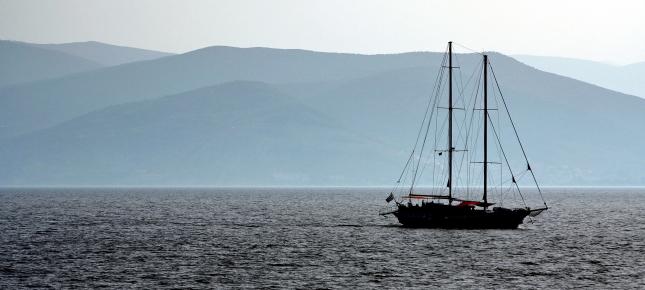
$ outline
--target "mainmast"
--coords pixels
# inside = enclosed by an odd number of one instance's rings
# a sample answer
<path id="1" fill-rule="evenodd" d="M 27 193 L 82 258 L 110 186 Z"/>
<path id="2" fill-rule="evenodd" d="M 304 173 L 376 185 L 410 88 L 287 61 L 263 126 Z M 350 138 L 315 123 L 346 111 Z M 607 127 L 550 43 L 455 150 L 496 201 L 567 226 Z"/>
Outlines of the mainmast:
<path id="1" fill-rule="evenodd" d="M 452 68 L 453 70 L 452 61 L 452 41 L 448 42 L 449 48 L 449 67 L 448 65 L 449 71 L 449 98 L 448 109 L 449 113 L 448 126 L 448 157 L 449 161 L 448 168 L 449 174 L 448 179 L 449 199 L 449 203 L 453 202 L 452 201 L 452 180 L 453 146 L 453 142 L 452 138 L 453 132 L 452 126 L 453 116 L 452 86 Z"/>
<path id="2" fill-rule="evenodd" d="M 487 90 L 487 71 L 488 59 L 487 55 L 483 55 L 483 79 L 484 89 L 483 87 L 484 96 L 483 117 L 484 115 L 483 126 L 484 137 L 483 141 L 484 145 L 483 176 L 483 198 L 484 206 L 487 207 L 487 184 L 488 154 L 487 130 L 488 126 L 488 112 L 487 114 L 488 106 L 487 101 L 488 97 Z"/>

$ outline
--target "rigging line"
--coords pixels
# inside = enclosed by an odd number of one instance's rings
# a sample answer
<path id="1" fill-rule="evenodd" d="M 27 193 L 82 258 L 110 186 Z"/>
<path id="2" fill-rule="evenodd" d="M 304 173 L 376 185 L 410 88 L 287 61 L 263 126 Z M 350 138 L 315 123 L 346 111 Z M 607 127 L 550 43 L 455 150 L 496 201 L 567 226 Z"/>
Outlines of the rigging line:
<path id="1" fill-rule="evenodd" d="M 480 86 L 482 72 L 483 71 L 479 70 L 479 74 L 475 85 L 471 94 L 473 95 L 472 100 L 472 107 L 473 109 L 470 115 L 470 121 L 467 128 L 466 139 L 465 141 L 468 147 L 473 125 L 474 115 L 474 109 L 477 103 L 478 98 L 479 94 Z M 470 177 L 471 167 L 467 166 L 467 191 L 468 199 L 470 195 Z M 469 162 L 472 161 L 471 157 L 475 155 L 469 151 L 467 153 L 468 157 L 467 159 Z M 475 137 L 475 142 L 471 148 L 476 148 L 476 141 L 479 138 Z M 477 67 L 481 67 L 478 63 Z"/>
<path id="2" fill-rule="evenodd" d="M 475 108 L 479 95 L 480 86 L 481 78 L 481 72 L 480 72 L 477 83 L 476 88 L 472 103 L 472 107 L 473 109 L 470 115 L 470 120 L 467 131 L 466 141 L 467 145 L 470 138 L 472 129 L 475 128 L 473 121 L 475 116 Z M 475 137 L 473 142 L 471 148 L 473 148 L 472 152 L 468 151 L 469 156 L 476 156 L 478 151 L 477 142 L 479 139 L 479 134 L 475 134 Z M 467 171 L 470 172 L 470 168 L 471 167 L 467 166 Z M 482 125 L 477 123 L 478 128 Z M 480 130 L 478 129 L 474 131 L 477 132 Z M 473 161 L 470 158 L 469 161 Z"/>
<path id="3" fill-rule="evenodd" d="M 443 121 L 441 127 L 440 125 L 440 129 L 436 129 L 438 128 L 438 117 L 433 118 L 436 120 L 435 123 L 435 128 L 434 133 L 435 131 L 434 146 L 435 151 L 437 148 L 436 144 L 437 142 L 437 137 L 436 139 L 437 134 L 439 135 L 443 135 L 444 131 L 445 133 L 446 126 L 445 126 L 448 121 L 448 116 L 445 117 L 447 118 L 443 118 Z M 445 150 L 440 150 L 443 151 Z"/>
<path id="4" fill-rule="evenodd" d="M 514 176 L 506 155 L 502 147 L 502 152 L 507 165 L 510 173 L 511 173 L 511 176 Z M 525 207 L 527 207 L 526 203 L 517 183 L 518 182 L 513 182 L 515 185 L 522 199 L 522 201 Z M 491 128 L 492 128 L 497 140 L 501 148 L 501 140 L 500 140 L 494 125 L 492 124 L 491 123 Z M 490 118 L 490 115 L 487 116 Z"/>
<path id="5" fill-rule="evenodd" d="M 502 189 L 502 193 L 501 191 L 502 198 L 509 195 L 513 189 L 513 184 L 511 184 L 513 183 L 509 184 L 508 188 L 504 191 L 503 187 Z M 517 199 L 515 194 L 513 194 L 514 199 L 515 197 L 514 201 L 518 200 Z"/>
<path id="6" fill-rule="evenodd" d="M 434 110 L 434 105 L 436 102 L 436 92 L 441 85 L 441 82 L 444 74 L 443 67 L 443 63 L 445 63 L 445 55 L 442 61 L 442 65 L 437 74 L 433 88 L 430 95 L 430 99 L 426 108 L 422 122 L 419 128 L 413 151 L 415 151 L 418 146 L 421 134 L 428 116 L 428 112 L 431 106 L 433 107 L 432 109 Z"/>
<path id="7" fill-rule="evenodd" d="M 475 50 L 464 45 L 453 41 L 453 44 L 455 44 L 461 47 L 474 53 L 481 54 L 483 54 L 483 50 Z"/>
<path id="8" fill-rule="evenodd" d="M 401 180 L 403 176 L 406 172 L 409 164 L 414 154 L 414 150 L 413 150 L 410 155 L 400 175 L 391 192 L 393 192 L 397 190 L 401 184 Z"/>
<path id="9" fill-rule="evenodd" d="M 457 124 L 457 135 L 456 137 L 457 143 L 460 141 L 467 142 L 468 138 L 469 131 L 468 130 L 468 125 L 466 122 L 468 115 L 469 114 L 465 113 L 464 116 L 464 122 L 461 124 Z M 471 106 L 469 106 L 470 102 L 466 103 L 465 100 L 465 96 L 466 95 L 462 96 L 462 105 L 464 105 L 464 110 L 466 113 L 467 109 Z"/>
<path id="10" fill-rule="evenodd" d="M 500 201 L 503 202 L 502 189 L 503 183 L 502 185 L 503 179 L 503 166 L 500 166 L 499 176 L 500 178 L 500 188 L 499 186 Z M 495 112 L 496 118 L 497 124 L 499 129 L 500 127 L 500 139 L 502 139 L 503 138 L 501 130 L 502 127 L 500 114 L 497 109 Z M 492 89 L 493 97 L 494 102 L 495 100 L 495 107 L 496 109 L 500 107 L 499 105 L 499 101 L 497 99 L 497 94 L 494 89 L 493 91 Z M 497 156 L 498 160 L 502 161 L 501 160 L 500 145 L 496 146 Z"/>
<path id="11" fill-rule="evenodd" d="M 430 122 L 429 122 L 426 128 L 426 130 L 425 134 L 419 155 L 419 161 L 415 170 L 414 178 L 413 179 L 411 189 L 410 191 L 412 192 L 413 187 L 416 180 L 417 175 L 420 163 L 421 163 L 424 149 L 426 144 L 427 137 L 429 130 L 430 126 Z M 434 110 L 430 113 L 432 114 L 434 111 Z"/>
<path id="12" fill-rule="evenodd" d="M 435 194 L 436 180 L 437 171 L 436 169 L 437 165 L 436 158 L 437 154 L 433 152 L 433 170 L 432 175 L 433 173 L 432 180 L 432 185 L 433 189 L 432 190 L 432 194 Z M 435 122 L 434 139 L 433 151 L 437 149 L 437 141 L 438 121 L 438 115 L 434 118 Z"/>
<path id="13" fill-rule="evenodd" d="M 401 184 L 401 179 L 402 181 L 403 176 L 407 171 L 408 165 L 409 167 L 410 162 L 413 158 L 413 156 L 415 152 L 413 149 L 400 175 L 391 192 L 393 192 L 397 190 Z"/>
<path id="14" fill-rule="evenodd" d="M 449 117 L 447 113 L 444 119 L 443 117 L 443 122 L 441 126 L 437 130 L 439 116 L 437 110 L 437 116 L 433 119 L 435 119 L 435 149 L 437 149 L 436 142 L 438 141 L 437 134 L 440 136 L 444 136 L 444 133 L 447 128 L 446 124 Z M 440 171 L 440 180 L 448 179 L 448 173 L 443 163 L 440 162 L 439 165 L 441 166 Z M 443 186 L 440 186 L 436 188 L 439 190 L 439 194 L 445 194 L 447 188 Z M 439 93 L 439 95 L 444 95 L 445 85 Z M 436 182 L 432 184 L 436 186 Z M 444 162 L 448 162 L 445 159 Z M 433 174 L 437 174 L 435 171 Z M 446 79 L 446 84 L 448 81 Z M 434 108 L 437 109 L 439 108 Z"/>
<path id="15" fill-rule="evenodd" d="M 515 176 L 504 181 L 507 182 L 511 182 L 513 179 L 514 178 L 516 182 L 518 182 L 527 174 L 525 173 L 529 170 L 525 170 L 517 176 Z"/>
<path id="16" fill-rule="evenodd" d="M 503 202 L 503 176 L 504 168 L 503 166 L 499 166 L 500 170 L 499 171 L 499 178 L 500 184 L 499 182 L 500 188 L 499 186 L 500 202 L 504 203 Z M 501 151 L 501 146 L 498 144 L 496 144 L 497 157 L 500 161 L 502 160 Z M 498 120 L 498 124 L 499 128 L 501 128 L 501 124 L 499 121 L 499 117 Z M 501 131 L 500 134 L 501 136 Z"/>
<path id="17" fill-rule="evenodd" d="M 508 187 L 505 192 L 505 194 L 507 194 L 511 192 L 511 189 L 512 191 L 514 187 L 513 186 L 513 182 L 512 184 L 511 179 L 508 180 L 504 182 L 507 183 L 508 183 Z"/>
<path id="18" fill-rule="evenodd" d="M 511 116 L 506 102 L 498 82 L 491 64 L 489 63 L 490 68 L 497 88 L 500 94 L 501 99 L 506 111 L 519 144 L 526 162 L 529 169 L 530 166 L 525 150 L 519 137 L 518 133 Z M 548 208 L 548 207 L 544 198 L 541 190 L 534 173 L 533 170 L 530 170 L 534 182 L 537 188 L 541 198 L 545 207 Z"/>
<path id="19" fill-rule="evenodd" d="M 402 179 L 403 175 L 405 172 L 413 156 L 414 152 L 414 150 L 413 150 L 408 159 L 404 167 L 404 169 L 397 181 L 397 183 L 398 185 L 401 181 L 401 177 Z"/>
<path id="20" fill-rule="evenodd" d="M 436 171 L 437 163 L 436 158 L 437 154 L 435 152 L 433 155 L 433 168 L 432 175 L 433 173 L 432 180 L 432 184 L 433 188 L 432 190 L 432 194 L 435 194 L 436 181 L 437 169 Z M 434 143 L 433 147 L 435 151 L 437 148 L 437 140 L 438 122 L 438 115 L 434 118 L 435 122 L 434 139 Z"/>
<path id="21" fill-rule="evenodd" d="M 480 134 L 475 134 L 475 139 L 473 143 L 473 154 L 474 158 L 477 156 L 479 148 L 480 147 L 476 146 L 480 137 Z M 481 175 L 479 173 L 483 174 L 482 170 L 480 166 L 476 166 L 474 167 L 473 168 L 473 176 Z M 483 124 L 479 122 L 475 124 L 477 125 L 475 132 L 479 133 L 481 128 L 482 128 Z"/>
<path id="22" fill-rule="evenodd" d="M 468 104 L 469 102 L 466 101 L 466 95 L 465 91 L 467 87 L 473 79 L 475 72 L 479 71 L 481 76 L 481 70 L 477 69 L 474 69 L 467 80 L 465 86 L 463 83 L 463 79 L 462 70 L 459 70 L 458 73 L 459 82 L 457 84 L 458 93 L 457 98 L 461 97 L 461 102 L 464 108 L 464 112 L 469 107 Z M 467 115 L 469 114 L 464 114 L 463 118 L 464 120 L 463 124 L 461 128 L 458 127 L 458 133 L 457 140 L 460 140 L 462 136 L 462 131 L 466 125 Z M 455 53 L 455 59 L 458 66 L 462 66 L 461 65 L 459 58 Z M 468 137 L 468 132 L 467 130 L 465 138 L 466 142 Z M 478 64 L 477 68 L 481 67 L 481 59 Z M 458 86 L 461 85 L 461 87 Z"/>
<path id="23" fill-rule="evenodd" d="M 436 167 L 436 152 L 433 152 L 432 157 L 433 155 L 433 159 L 432 166 L 433 164 L 432 173 L 432 185 L 431 194 L 434 195 L 435 193 L 435 187 Z M 437 128 L 438 118 L 435 118 L 435 122 L 434 139 L 433 137 L 434 142 L 433 146 L 433 150 L 436 150 L 437 146 L 436 147 L 437 142 L 436 135 Z"/>
<path id="24" fill-rule="evenodd" d="M 468 148 L 469 143 L 470 135 L 474 118 L 474 110 L 479 94 L 480 84 L 481 80 L 482 70 L 476 69 L 472 72 L 474 77 L 474 72 L 479 71 L 479 74 L 475 85 L 471 94 L 472 106 L 473 110 L 470 115 L 470 121 L 468 124 L 466 131 L 465 143 Z M 466 173 L 467 175 L 466 179 L 467 188 L 466 188 L 468 199 L 470 192 L 470 167 L 466 165 Z M 471 159 L 471 151 L 466 151 L 467 159 L 470 163 Z M 480 60 L 477 66 L 479 68 L 483 60 Z M 473 143 L 472 148 L 476 148 Z M 460 170 L 461 172 L 461 167 Z"/>
<path id="25" fill-rule="evenodd" d="M 464 93 L 465 89 L 470 83 L 474 78 L 475 72 L 479 72 L 481 76 L 481 70 L 477 69 L 474 69 L 466 82 L 465 86 L 463 83 L 462 69 L 458 71 L 459 75 L 460 85 L 461 83 L 461 88 L 460 92 L 465 99 L 465 95 Z M 458 63 L 457 65 L 460 66 L 458 54 L 455 54 L 455 58 Z M 483 61 L 484 60 L 480 60 L 478 64 L 478 65 L 482 63 Z M 478 68 L 480 67 L 482 66 L 478 66 Z M 464 101 L 464 105 L 465 107 L 465 103 Z"/>
<path id="26" fill-rule="evenodd" d="M 407 184 L 408 179 L 409 181 L 409 177 L 410 175 L 408 171 L 404 176 L 403 179 L 403 184 Z M 397 188 L 397 190 L 403 190 L 403 187 L 399 187 L 401 188 Z M 402 192 L 401 192 L 402 194 L 404 193 Z"/>
<path id="27" fill-rule="evenodd" d="M 447 179 L 448 174 L 445 168 L 444 163 L 448 161 L 444 159 L 440 161 L 433 164 L 435 171 L 433 171 L 433 186 L 436 185 L 436 179 L 438 176 L 441 181 Z M 436 150 L 438 141 L 437 135 L 442 136 L 444 135 L 444 131 L 446 128 L 445 124 L 446 124 L 448 120 L 448 116 L 445 117 L 441 126 L 439 128 L 438 122 L 439 116 L 435 117 L 435 135 L 434 144 Z M 436 188 L 440 192 L 437 194 L 445 194 L 445 186 L 440 186 Z M 439 171 L 435 170 L 437 165 L 441 166 L 440 167 Z M 436 154 L 433 154 L 435 158 L 436 161 Z M 441 155 L 444 157 L 446 155 Z"/>
<path id="28" fill-rule="evenodd" d="M 427 125 L 425 134 L 422 145 L 421 150 L 419 153 L 419 157 L 412 182 L 411 191 L 410 189 L 411 193 L 416 181 L 420 176 L 418 173 L 419 167 L 423 161 L 423 154 L 425 147 L 430 127 L 432 122 L 431 121 L 434 115 L 435 109 L 433 109 L 430 113 L 430 117 Z M 423 172 L 425 167 L 426 166 L 422 167 L 422 174 Z M 437 95 L 436 101 L 439 97 Z"/>
<path id="29" fill-rule="evenodd" d="M 442 136 L 445 131 L 447 126 L 444 125 L 448 122 L 448 117 L 447 113 L 444 119 L 443 117 L 443 122 L 438 132 L 440 133 L 440 136 Z M 442 89 L 439 93 L 439 95 L 443 95 L 444 92 L 443 87 Z M 436 122 L 438 122 L 439 115 L 438 117 L 438 114 L 435 118 Z M 437 109 L 439 108 L 435 108 L 433 109 Z M 436 139 L 436 135 L 435 133 L 435 137 Z"/>
<path id="30" fill-rule="evenodd" d="M 462 140 L 462 142 L 465 137 L 463 136 L 465 128 L 466 128 L 465 121 L 467 117 L 467 114 L 464 114 L 464 122 L 461 124 L 457 124 L 457 128 L 456 129 L 457 135 L 455 139 L 457 141 L 454 143 L 458 143 L 461 139 Z M 466 111 L 467 106 L 468 107 L 464 99 L 466 98 L 463 96 L 462 95 L 461 102 L 464 107 L 464 111 Z M 457 103 L 459 100 L 459 94 L 457 94 Z"/>
<path id="31" fill-rule="evenodd" d="M 467 117 L 465 113 L 463 125 L 459 128 L 459 132 L 457 140 L 459 140 L 462 135 L 462 131 L 465 131 L 464 142 L 465 146 L 468 147 L 468 140 L 470 136 L 470 127 L 466 121 Z M 461 181 L 461 172 L 464 166 L 464 160 L 471 161 L 465 156 L 471 151 L 466 151 L 466 154 L 462 154 L 459 163 L 459 169 L 458 167 L 457 172 L 456 185 Z M 466 184 L 467 190 L 470 180 L 468 174 L 467 174 Z M 476 99 L 471 98 L 474 109 Z M 471 118 L 471 125 L 473 120 L 474 114 L 470 114 Z M 467 164 L 466 168 L 466 172 L 468 173 L 469 167 Z M 464 104 L 466 109 L 471 106 Z"/>
<path id="32" fill-rule="evenodd" d="M 477 101 L 478 99 L 480 87 L 481 77 L 482 74 L 480 70 L 479 76 L 478 74 L 477 82 L 473 89 L 473 92 L 470 94 L 474 97 L 471 98 L 472 102 L 473 112 Z M 465 141 L 467 142 L 469 138 L 472 127 L 472 123 L 474 116 L 472 112 L 470 116 L 471 120 L 468 125 L 466 131 L 466 137 Z"/>
<path id="33" fill-rule="evenodd" d="M 446 129 L 446 126 L 445 126 L 448 121 L 448 115 L 446 114 L 445 118 L 443 118 L 442 124 L 439 129 L 438 133 L 440 133 L 439 136 L 442 136 Z M 438 117 L 437 118 L 438 120 Z"/>
<path id="34" fill-rule="evenodd" d="M 403 188 L 407 183 L 408 178 L 410 174 L 408 173 L 410 172 L 409 168 L 411 165 L 411 163 L 408 167 L 408 171 L 407 169 L 401 178 L 401 182 L 396 184 L 396 189 L 399 190 Z"/>
<path id="35" fill-rule="evenodd" d="M 491 114 L 494 114 L 496 118 L 492 118 L 490 115 L 489 122 L 492 123 L 497 122 L 498 128 L 500 128 L 499 136 L 502 140 L 502 127 L 499 121 L 499 114 L 496 109 L 499 107 L 495 90 L 491 90 L 490 95 L 495 103 L 495 110 L 493 110 Z M 500 186 L 499 188 L 493 188 L 493 194 L 497 193 L 500 198 L 500 203 L 503 198 L 501 195 L 501 191 L 503 178 L 502 171 L 504 166 L 500 166 L 499 176 Z M 498 160 L 502 161 L 499 151 L 499 147 L 496 142 L 494 146 L 497 153 Z M 494 176 L 491 171 L 491 173 L 489 176 L 491 181 L 490 184 L 494 184 L 497 180 L 493 180 Z"/>
<path id="36" fill-rule="evenodd" d="M 457 124 L 457 133 L 458 133 L 456 137 L 457 142 L 467 140 L 467 134 L 469 133 L 467 130 L 467 125 L 466 120 L 468 116 L 468 114 L 466 113 L 468 106 L 469 108 L 468 104 L 464 103 L 464 112 L 465 110 L 464 116 L 464 120 L 463 124 Z"/>
<path id="37" fill-rule="evenodd" d="M 397 189 L 401 184 L 401 180 L 403 176 L 408 170 L 411 161 L 413 160 L 414 154 L 418 145 L 418 141 L 420 137 L 421 133 L 421 131 L 423 128 L 429 107 L 433 104 L 432 100 L 432 94 L 431 94 L 426 107 L 426 111 L 424 114 L 424 118 L 418 132 L 416 142 L 415 140 L 415 145 L 412 150 L 408 159 L 405 164 L 403 169 L 393 189 L 393 191 Z M 441 70 L 439 70 L 436 77 L 435 78 L 435 86 L 436 88 L 437 78 L 441 78 Z M 435 90 L 433 87 L 433 91 Z"/>
<path id="38" fill-rule="evenodd" d="M 424 151 L 430 126 L 431 125 L 431 121 L 435 111 L 434 107 L 437 102 L 439 98 L 438 93 L 436 94 L 434 98 L 433 104 L 433 108 L 430 112 L 429 120 L 427 123 L 426 130 L 424 136 L 423 142 L 421 147 L 421 151 L 419 153 L 419 158 L 416 166 L 411 184 L 410 191 L 410 193 L 412 193 L 414 188 L 420 163 L 422 162 L 423 151 Z M 441 88 L 440 82 L 437 86 L 437 91 L 439 91 L 440 86 Z M 427 112 L 425 117 L 424 115 L 424 121 L 427 116 Z M 443 69 L 440 71 L 442 71 L 441 75 L 443 75 Z M 429 105 L 426 110 L 426 113 L 429 108 Z M 423 129 L 423 124 L 426 122 L 422 123 L 422 127 Z M 444 55 L 444 59 L 445 61 L 445 57 Z"/>
<path id="39" fill-rule="evenodd" d="M 464 98 L 465 98 L 463 93 L 464 89 L 462 71 L 462 69 L 458 69 L 456 77 L 455 75 L 455 80 L 459 79 L 457 83 L 456 81 L 457 93 L 457 102 L 458 104 L 459 98 L 461 95 L 461 100 L 462 106 L 466 107 L 465 101 Z M 454 57 L 455 61 L 457 64 L 457 66 L 461 68 L 461 64 L 459 61 L 458 53 L 457 55 L 455 52 Z"/>
<path id="40" fill-rule="evenodd" d="M 462 139 L 462 135 L 465 133 L 466 134 L 464 138 L 466 143 L 467 143 L 468 137 L 467 123 L 464 121 L 462 125 L 460 127 L 458 123 L 458 131 L 457 129 L 458 134 L 457 139 L 458 141 Z M 460 179 L 460 173 L 462 169 L 463 165 L 463 161 L 465 157 L 465 154 L 462 154 L 461 157 L 460 166 L 458 170 L 457 171 L 457 178 L 455 183 L 453 184 L 458 184 Z M 427 167 L 427 163 L 425 163 L 421 168 L 421 172 L 418 177 L 419 178 L 422 176 L 425 171 Z M 463 119 L 467 119 L 467 114 L 465 114 Z M 435 148 L 436 146 L 436 133 L 435 135 Z M 469 107 L 465 103 L 463 104 L 467 107 L 464 108 Z"/>
<path id="41" fill-rule="evenodd" d="M 435 119 L 435 131 L 434 129 L 435 134 L 433 139 L 434 141 L 434 147 L 433 147 L 436 151 L 436 147 L 437 137 L 436 139 L 437 129 L 436 129 L 438 122 L 438 117 L 433 117 L 434 115 L 434 110 L 438 108 L 433 107 L 433 111 L 431 113 L 431 117 L 428 122 L 429 126 L 431 126 L 431 122 Z M 420 179 L 423 174 L 424 173 L 430 158 L 428 156 L 426 161 L 421 160 L 421 155 L 419 161 L 416 166 L 420 166 L 420 163 L 423 162 L 424 164 L 420 173 L 415 177 L 415 181 L 416 180 Z M 444 87 L 441 87 L 437 94 L 437 99 L 441 96 L 443 92 Z M 431 154 L 436 158 L 433 158 L 433 160 L 437 160 L 435 154 Z M 433 172 L 433 185 L 435 176 L 434 171 Z M 444 125 L 446 121 L 447 123 L 447 119 L 444 119 Z M 437 167 L 433 167 L 433 171 L 435 168 Z M 442 127 L 443 129 L 443 124 Z"/>
<path id="42" fill-rule="evenodd" d="M 495 99 L 496 108 L 499 109 L 493 112 L 495 112 L 497 116 L 497 120 L 498 128 L 501 128 L 504 124 L 508 125 L 508 123 L 507 122 L 510 122 L 510 115 L 507 121 L 506 122 L 506 118 L 503 118 L 501 111 L 501 105 L 499 101 L 500 98 L 501 100 L 501 96 L 498 92 L 498 90 L 493 89 L 491 90 L 495 96 L 494 101 Z M 498 157 L 501 161 L 502 155 L 501 151 L 503 148 L 500 144 L 498 147 Z M 500 129 L 500 131 L 498 132 L 500 140 L 503 140 L 505 132 L 504 132 Z M 492 65 L 490 62 L 488 66 Z"/>
<path id="43" fill-rule="evenodd" d="M 461 102 L 465 109 L 467 107 L 466 100 L 466 95 L 464 92 L 466 87 L 472 79 L 474 75 L 477 70 L 473 70 L 468 79 L 466 82 L 466 86 L 465 84 L 464 86 L 462 69 L 460 69 L 455 77 L 456 81 L 458 78 L 458 82 L 456 83 L 458 92 L 457 93 L 457 98 L 461 97 Z M 456 62 L 458 67 L 461 67 L 461 63 L 460 61 L 459 54 L 454 54 L 455 62 Z"/>
<path id="44" fill-rule="evenodd" d="M 437 120 L 437 121 L 435 121 L 435 128 L 434 143 L 434 147 L 435 151 L 437 149 L 436 144 L 436 136 L 437 131 L 436 126 L 437 128 L 438 119 L 438 117 L 434 117 L 434 119 L 431 117 L 432 118 L 428 121 L 431 122 L 432 122 L 432 120 Z M 443 94 L 445 86 L 443 87 L 441 87 L 437 94 L 437 98 L 438 98 Z M 439 132 L 443 133 L 443 129 L 445 129 L 443 125 L 447 122 L 447 117 L 445 120 L 444 118 L 444 122 L 442 125 L 442 131 Z M 418 177 L 418 178 L 423 174 L 425 167 L 425 165 L 422 169 L 421 173 Z M 438 108 L 433 108 L 433 110 L 437 109 Z M 432 116 L 433 112 L 431 112 L 431 116 Z M 428 160 L 429 162 L 429 157 Z"/>
<path id="45" fill-rule="evenodd" d="M 435 78 L 435 83 L 432 92 L 428 101 L 422 122 L 418 131 L 417 137 L 415 141 L 415 144 L 411 153 L 410 158 L 404 167 L 401 176 L 404 174 L 407 169 L 408 164 L 414 155 L 415 152 L 418 145 L 420 136 L 426 119 L 428 114 L 428 111 L 433 103 L 433 94 L 432 94 L 435 90 L 437 86 L 441 86 L 438 84 L 443 76 L 443 66 L 446 60 L 446 55 L 444 54 L 441 65 L 439 69 Z"/>

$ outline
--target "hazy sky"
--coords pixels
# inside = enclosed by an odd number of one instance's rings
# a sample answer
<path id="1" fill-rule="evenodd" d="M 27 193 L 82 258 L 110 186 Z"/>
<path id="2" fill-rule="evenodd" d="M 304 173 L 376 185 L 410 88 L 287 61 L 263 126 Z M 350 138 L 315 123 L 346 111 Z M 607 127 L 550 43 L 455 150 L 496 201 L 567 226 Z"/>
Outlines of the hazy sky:
<path id="1" fill-rule="evenodd" d="M 645 61 L 645 1 L 614 0 L 610 1 L 578 1 L 556 0 L 526 1 L 521 0 L 471 1 L 444 0 L 440 1 L 363 1 L 333 0 L 315 1 L 297 0 L 167 1 L 163 0 L 131 1 L 111 0 L 101 1 L 79 0 L 42 1 L 20 0 L 12 1 L 0 0 L 0 38 L 41 43 L 52 43 L 93 40 L 115 44 L 175 52 L 184 52 L 211 45 L 260 46 L 283 48 L 299 48 L 323 51 L 370 53 L 383 53 L 424 50 L 441 51 L 449 39 L 479 50 L 493 50 L 511 54 L 526 54 L 577 57 L 620 64 Z"/>

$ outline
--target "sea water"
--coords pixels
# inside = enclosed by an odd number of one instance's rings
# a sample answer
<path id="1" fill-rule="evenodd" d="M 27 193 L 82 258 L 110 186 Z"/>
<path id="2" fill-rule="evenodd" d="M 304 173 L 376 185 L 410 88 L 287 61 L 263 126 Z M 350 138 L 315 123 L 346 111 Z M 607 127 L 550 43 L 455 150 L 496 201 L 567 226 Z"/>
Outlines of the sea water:
<path id="1" fill-rule="evenodd" d="M 552 207 L 517 230 L 450 230 L 401 228 L 394 216 L 382 217 L 377 214 L 389 191 L 381 188 L 107 188 L 47 189 L 0 189 L 0 289 L 13 289 L 26 287 L 49 288 L 244 288 L 248 287 L 287 288 L 453 287 L 458 288 L 645 288 L 645 188 L 545 188 L 545 197 Z"/>

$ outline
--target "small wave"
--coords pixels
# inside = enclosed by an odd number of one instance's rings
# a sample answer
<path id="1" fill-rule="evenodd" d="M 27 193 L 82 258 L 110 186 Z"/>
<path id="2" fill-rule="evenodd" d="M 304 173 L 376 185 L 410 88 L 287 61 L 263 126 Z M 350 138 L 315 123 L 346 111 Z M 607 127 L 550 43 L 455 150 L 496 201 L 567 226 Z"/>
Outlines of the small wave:
<path id="1" fill-rule="evenodd" d="M 281 267 L 298 267 L 300 266 L 294 263 L 267 263 L 268 266 Z"/>
<path id="2" fill-rule="evenodd" d="M 352 224 L 338 224 L 340 225 L 335 225 L 335 227 L 364 227 L 364 225 Z"/>

